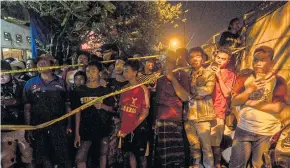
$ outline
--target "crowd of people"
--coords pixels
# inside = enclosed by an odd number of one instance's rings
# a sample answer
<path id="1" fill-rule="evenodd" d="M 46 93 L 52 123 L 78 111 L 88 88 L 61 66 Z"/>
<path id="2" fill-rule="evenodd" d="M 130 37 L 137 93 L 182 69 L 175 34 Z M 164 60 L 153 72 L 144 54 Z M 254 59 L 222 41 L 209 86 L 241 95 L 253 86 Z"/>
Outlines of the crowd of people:
<path id="1" fill-rule="evenodd" d="M 113 64 L 102 64 L 99 57 L 82 51 L 77 53 L 77 62 L 84 65 L 73 69 L 65 69 L 45 70 L 34 72 L 7 74 L 1 74 L 1 125 L 38 125 L 60 117 L 98 97 L 139 84 L 145 79 L 151 79 L 158 74 L 163 74 L 164 76 L 148 84 L 139 86 L 132 89 L 97 102 L 93 105 L 66 119 L 44 128 L 33 130 L 1 131 L 1 162 L 3 168 L 13 167 L 17 161 L 21 160 L 24 166 L 29 168 L 36 167 L 51 168 L 55 166 L 66 168 L 105 167 L 138 167 L 142 168 L 149 167 L 194 167 L 217 168 L 225 166 L 232 168 L 245 167 L 249 164 L 255 167 L 262 167 L 263 163 L 262 154 L 267 151 L 270 137 L 280 130 L 282 124 L 277 117 L 286 105 L 287 97 L 287 91 L 284 79 L 276 75 L 267 76 L 274 64 L 274 50 L 267 46 L 261 46 L 255 49 L 253 56 L 253 73 L 239 75 L 232 67 L 231 61 L 233 56 L 230 50 L 221 46 L 214 55 L 214 61 L 209 65 L 203 64 L 210 58 L 201 47 L 193 47 L 189 51 L 185 48 L 180 48 L 175 51 L 166 50 L 166 56 L 159 59 L 147 59 L 143 61 L 133 60 L 128 60 L 128 56 L 118 56 Z M 27 60 L 26 68 L 46 67 L 60 64 L 54 57 L 47 55 L 42 55 L 33 60 Z M 221 153 L 225 139 L 231 132 L 235 132 L 229 165 L 222 161 Z M 1 61 L 1 71 L 25 68 L 25 63 L 9 59 Z M 226 121 L 229 116 L 235 116 L 236 124 L 227 125 Z M 230 31 L 235 30 L 238 19 L 230 22 Z M 223 35 L 221 40 L 227 41 L 225 37 L 234 31 Z M 176 71 L 172 71 L 180 67 L 191 67 Z"/>

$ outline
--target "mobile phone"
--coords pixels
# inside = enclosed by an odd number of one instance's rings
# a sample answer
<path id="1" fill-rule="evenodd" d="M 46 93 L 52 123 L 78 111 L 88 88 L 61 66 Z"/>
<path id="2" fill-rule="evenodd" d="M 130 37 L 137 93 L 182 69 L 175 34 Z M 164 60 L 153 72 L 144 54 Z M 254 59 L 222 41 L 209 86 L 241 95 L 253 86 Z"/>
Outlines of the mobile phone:
<path id="1" fill-rule="evenodd" d="M 211 66 L 213 67 L 217 67 L 219 65 L 215 62 L 212 62 Z"/>

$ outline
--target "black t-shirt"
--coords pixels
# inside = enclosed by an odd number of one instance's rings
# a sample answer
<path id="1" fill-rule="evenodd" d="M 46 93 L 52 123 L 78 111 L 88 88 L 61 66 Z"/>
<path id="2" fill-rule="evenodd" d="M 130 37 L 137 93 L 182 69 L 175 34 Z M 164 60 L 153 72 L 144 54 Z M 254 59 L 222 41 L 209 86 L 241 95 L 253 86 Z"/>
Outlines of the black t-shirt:
<path id="1" fill-rule="evenodd" d="M 109 87 L 110 88 L 112 92 L 120 90 L 129 83 L 128 81 L 120 82 L 118 81 L 114 78 L 111 78 L 107 79 L 107 87 Z M 119 107 L 120 94 L 114 96 L 115 102 L 114 106 L 112 107 L 114 107 L 114 111 L 118 112 L 117 111 L 118 107 L 119 109 L 118 105 Z"/>
<path id="2" fill-rule="evenodd" d="M 23 83 L 19 82 L 15 79 L 12 79 L 9 83 L 1 85 L 1 100 L 7 100 L 12 99 L 16 100 L 17 103 L 14 105 L 10 106 L 6 106 L 3 104 L 1 104 L 1 124 L 4 125 L 13 125 L 24 124 L 23 105 L 21 99 L 22 97 Z"/>
<path id="3" fill-rule="evenodd" d="M 107 79 L 107 86 L 113 91 L 119 90 L 129 83 L 128 81 L 120 82 L 118 81 L 114 78 L 111 78 Z"/>
<path id="4" fill-rule="evenodd" d="M 228 48 L 237 47 L 239 43 L 238 43 L 237 39 L 241 36 L 237 33 L 238 34 L 234 34 L 228 31 L 224 32 L 223 32 L 220 39 L 219 44 L 219 46 L 230 47 Z"/>
<path id="5" fill-rule="evenodd" d="M 106 111 L 102 109 L 96 109 L 95 106 L 90 106 L 81 112 L 80 131 L 80 135 L 82 140 L 98 140 L 103 137 L 109 135 L 111 126 L 111 123 L 110 112 Z M 96 88 L 89 88 L 86 86 L 82 86 L 78 88 L 77 87 L 74 93 L 74 98 L 75 98 L 73 102 L 78 107 L 82 105 L 87 103 L 97 97 L 101 97 L 102 96 L 110 93 L 110 88 L 101 86 Z M 108 106 L 113 106 L 115 100 L 111 97 L 108 98 L 103 100 L 103 104 L 107 105 Z"/>

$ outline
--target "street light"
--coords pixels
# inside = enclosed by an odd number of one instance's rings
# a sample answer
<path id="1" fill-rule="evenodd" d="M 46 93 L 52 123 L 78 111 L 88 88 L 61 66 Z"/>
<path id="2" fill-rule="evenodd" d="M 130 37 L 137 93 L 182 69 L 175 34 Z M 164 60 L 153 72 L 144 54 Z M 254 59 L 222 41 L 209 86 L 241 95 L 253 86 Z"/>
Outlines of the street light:
<path id="1" fill-rule="evenodd" d="M 169 47 L 171 49 L 176 49 L 178 46 L 178 41 L 175 39 L 174 39 L 170 42 Z"/>
<path id="2" fill-rule="evenodd" d="M 177 44 L 177 41 L 173 41 L 172 44 L 174 46 L 178 45 Z"/>

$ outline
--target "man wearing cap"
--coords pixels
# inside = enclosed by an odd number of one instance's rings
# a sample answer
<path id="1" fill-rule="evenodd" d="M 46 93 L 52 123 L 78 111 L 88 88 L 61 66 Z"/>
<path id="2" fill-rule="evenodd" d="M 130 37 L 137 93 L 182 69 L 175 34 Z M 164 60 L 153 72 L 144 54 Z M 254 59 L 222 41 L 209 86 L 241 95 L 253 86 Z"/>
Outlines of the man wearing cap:
<path id="1" fill-rule="evenodd" d="M 66 113 L 69 109 L 66 103 L 68 99 L 67 98 L 65 84 L 64 80 L 53 74 L 52 70 L 42 70 L 38 76 L 34 77 L 27 82 L 24 87 L 23 94 L 23 100 L 25 105 L 24 109 L 25 113 L 25 121 L 27 125 L 38 125 L 60 117 Z M 38 129 L 32 132 L 26 130 L 25 137 L 28 142 L 33 144 L 37 164 L 42 164 L 42 167 L 46 168 L 50 168 L 54 165 L 59 165 L 65 168 L 72 168 L 68 156 L 68 143 L 66 135 L 66 121 L 60 121 L 48 127 Z M 42 55 L 36 58 L 37 68 L 53 66 L 54 57 L 46 55 Z"/>
<path id="2" fill-rule="evenodd" d="M 22 92 L 23 88 L 23 84 L 19 82 L 10 74 L 1 74 L 1 125 L 24 125 L 23 114 L 23 108 L 21 100 Z M 25 139 L 23 130 L 16 131 L 1 131 L 1 154 L 2 156 L 1 161 L 3 168 L 7 168 L 12 166 L 17 162 L 16 155 L 15 156 L 17 147 L 19 147 L 21 155 L 21 159 L 24 164 L 26 164 L 26 167 L 29 168 L 33 167 L 32 160 L 32 149 Z M 1 70 L 11 70 L 9 63 L 1 59 Z"/>
<path id="3" fill-rule="evenodd" d="M 185 121 L 185 129 L 188 140 L 190 145 L 191 161 L 190 166 L 197 167 L 201 164 L 206 168 L 210 168 L 214 167 L 214 159 L 212 150 L 211 145 L 211 125 L 213 120 L 215 120 L 216 116 L 213 106 L 212 96 L 214 89 L 216 80 L 215 75 L 212 70 L 208 69 L 202 67 L 202 64 L 206 61 L 207 57 L 205 53 L 201 47 L 195 47 L 190 50 L 189 62 L 193 69 L 190 74 L 190 91 L 191 99 L 188 104 L 189 106 L 189 110 L 187 116 L 187 121 Z M 200 149 L 202 148 L 203 158 L 201 163 L 201 156 Z"/>

